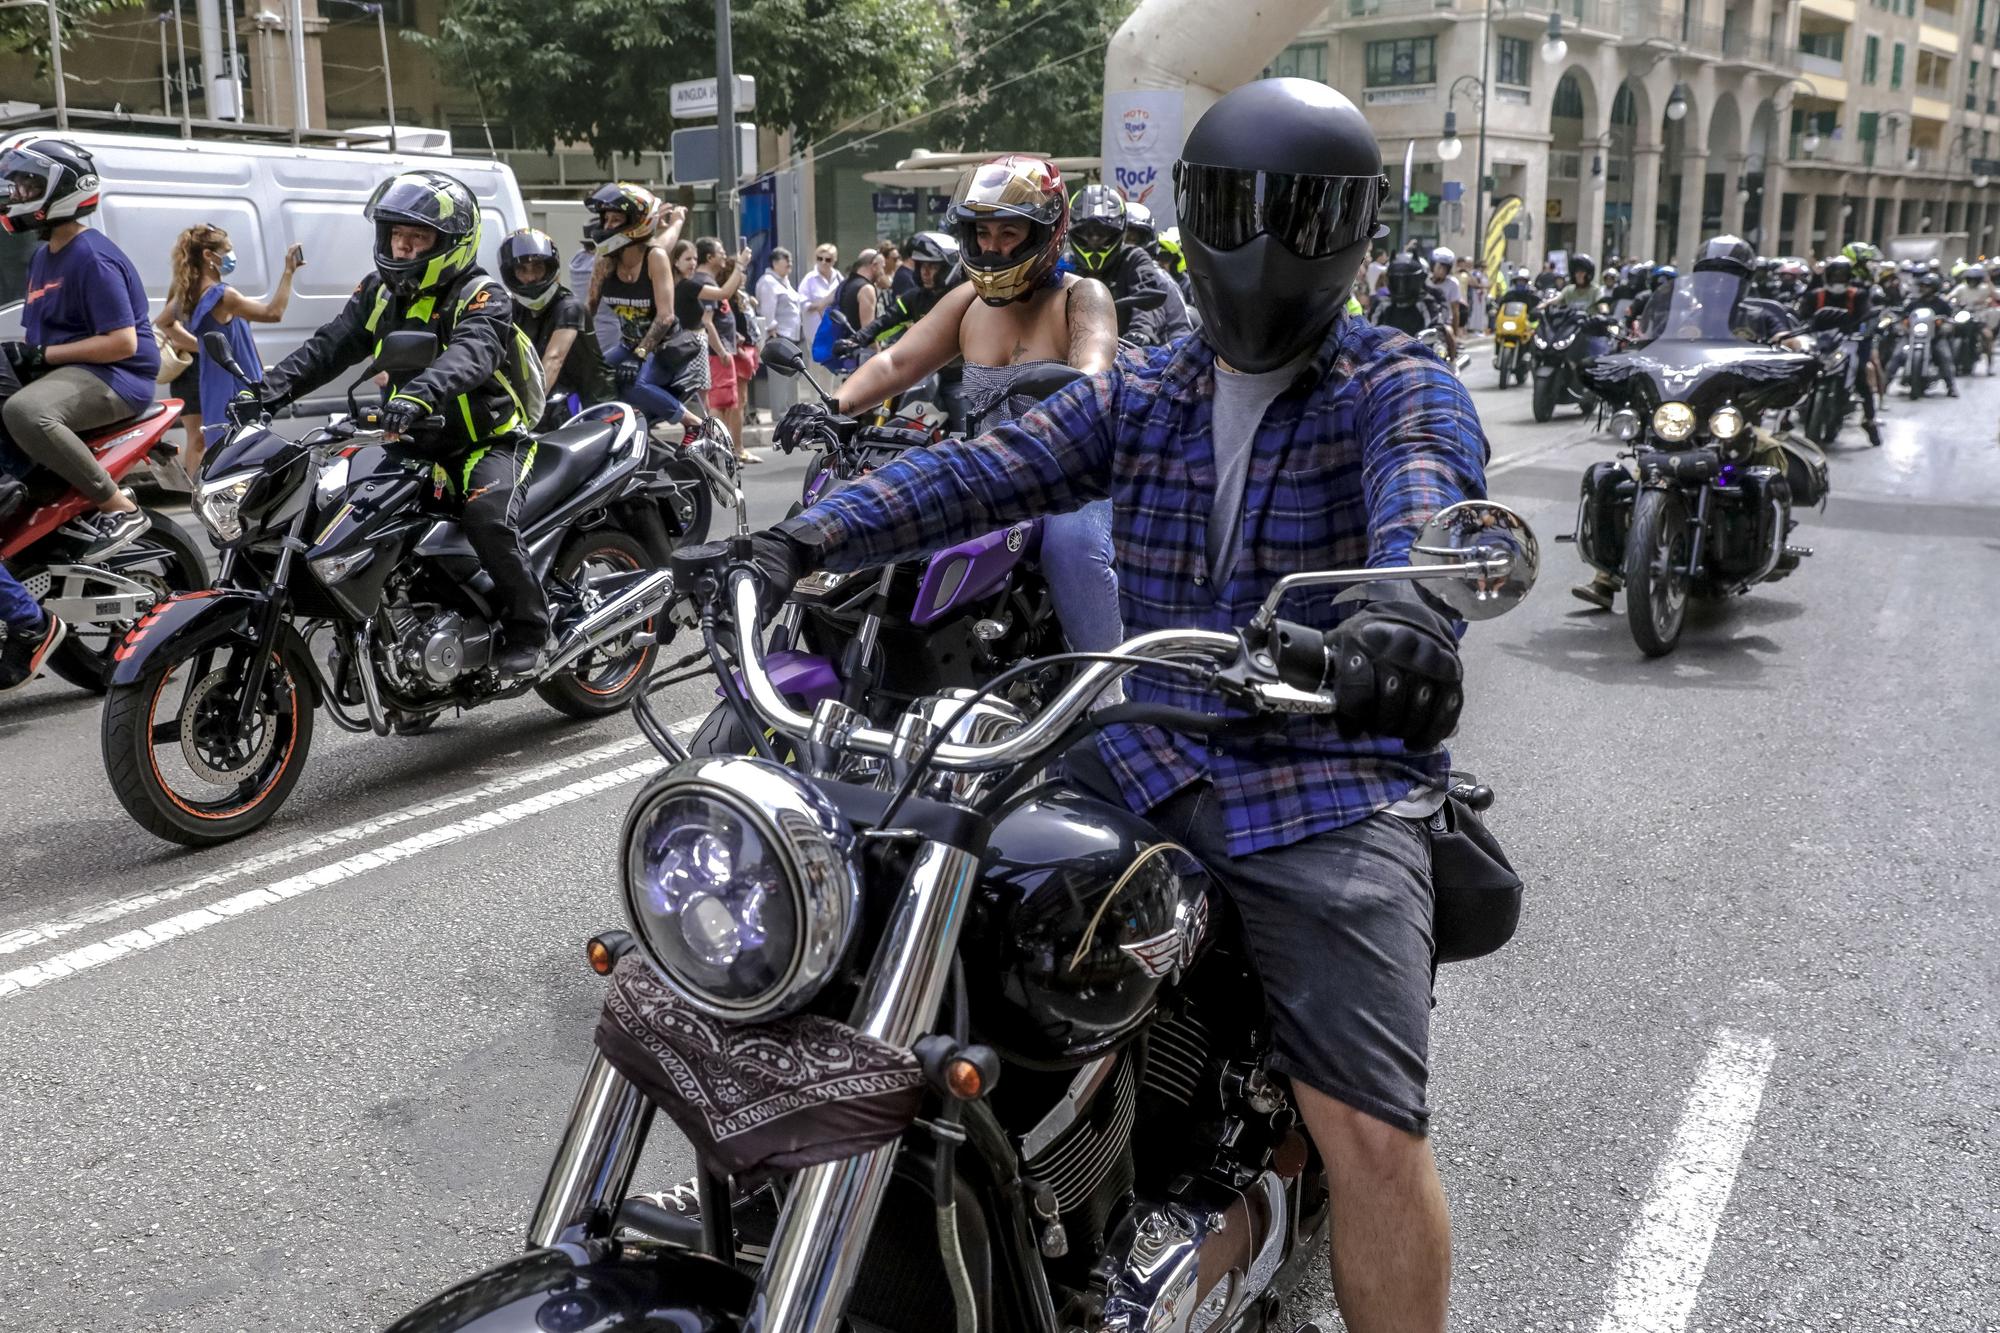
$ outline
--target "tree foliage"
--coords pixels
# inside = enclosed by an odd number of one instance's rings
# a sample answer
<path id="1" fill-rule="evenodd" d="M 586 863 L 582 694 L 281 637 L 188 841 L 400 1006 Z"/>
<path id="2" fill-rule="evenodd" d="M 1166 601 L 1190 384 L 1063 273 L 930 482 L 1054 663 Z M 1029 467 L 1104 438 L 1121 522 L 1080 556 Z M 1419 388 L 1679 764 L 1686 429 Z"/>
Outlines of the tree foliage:
<path id="1" fill-rule="evenodd" d="M 1049 152 L 1054 155 L 1095 155 L 1100 143 L 1104 47 L 1134 6 L 1135 0 L 960 0 L 954 26 L 961 61 L 932 90 L 943 108 L 929 123 L 938 142 L 965 150 L 1012 149 Z"/>
<path id="2" fill-rule="evenodd" d="M 38 4 L 31 7 L 0 10 L 0 50 L 32 53 L 45 63 L 49 48 L 47 11 Z M 75 48 L 81 41 L 76 27 L 94 15 L 117 10 L 139 8 L 146 0 L 55 0 L 65 51 Z"/>
<path id="3" fill-rule="evenodd" d="M 437 35 L 412 35 L 429 49 L 450 82 L 479 93 L 490 113 L 511 123 L 520 139 L 532 144 L 586 142 L 600 157 L 665 148 L 672 128 L 668 89 L 673 82 L 715 76 L 713 0 L 453 0 Z M 737 0 L 732 26 L 734 68 L 757 78 L 756 122 L 811 140 L 879 107 L 892 116 L 915 110 L 915 90 L 945 58 L 949 33 L 936 0 Z"/>

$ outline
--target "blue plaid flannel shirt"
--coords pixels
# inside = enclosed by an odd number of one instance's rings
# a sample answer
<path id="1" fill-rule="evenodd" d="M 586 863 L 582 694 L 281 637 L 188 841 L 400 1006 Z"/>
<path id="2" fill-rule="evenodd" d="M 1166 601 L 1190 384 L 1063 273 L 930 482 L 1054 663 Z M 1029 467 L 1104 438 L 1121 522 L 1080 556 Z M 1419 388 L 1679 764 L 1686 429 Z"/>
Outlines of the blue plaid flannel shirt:
<path id="1" fill-rule="evenodd" d="M 1223 587 L 1210 586 L 1205 532 L 1217 484 L 1212 439 L 1213 350 L 1197 338 L 1121 355 L 1112 368 L 1064 389 L 1021 418 L 983 437 L 914 451 L 807 510 L 786 527 L 824 542 L 828 568 L 845 569 L 909 559 L 1017 521 L 1110 497 L 1121 604 L 1127 634 L 1187 627 L 1230 632 L 1245 626 L 1278 577 L 1303 570 L 1401 564 L 1422 523 L 1449 503 L 1483 496 L 1487 444 L 1468 392 L 1439 359 L 1406 336 L 1342 316 L 1300 378 L 1272 403 L 1254 439 L 1242 512 L 1242 549 Z M 1446 775 L 1450 759 L 1443 749 L 1411 754 L 1394 738 L 1343 735 L 1326 717 L 1297 717 L 1272 734 L 1211 744 L 1149 726 L 1112 726 L 1099 735 L 1100 751 L 1133 808 L 1143 813 L 1194 782 L 1212 783 L 1232 856 L 1277 847 L 1358 821 Z M 1218 712 L 1222 701 L 1185 676 L 1142 669 L 1127 677 L 1128 694 L 1138 700 Z M 1327 589 L 1295 592 L 1281 610 L 1286 619 L 1326 630 L 1352 611 Z"/>

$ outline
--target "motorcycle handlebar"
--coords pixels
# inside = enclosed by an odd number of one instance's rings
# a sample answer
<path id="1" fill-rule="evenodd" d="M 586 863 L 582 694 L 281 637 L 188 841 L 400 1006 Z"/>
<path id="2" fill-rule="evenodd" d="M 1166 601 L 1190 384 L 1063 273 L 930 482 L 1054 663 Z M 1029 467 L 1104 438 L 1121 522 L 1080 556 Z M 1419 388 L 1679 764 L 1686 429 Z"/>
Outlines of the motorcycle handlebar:
<path id="1" fill-rule="evenodd" d="M 1173 630 L 1144 633 L 1113 650 L 1123 661 L 1090 663 L 1051 703 L 1012 734 L 990 744 L 941 743 L 931 763 L 934 769 L 959 772 L 991 771 L 1025 762 L 1050 746 L 1086 715 L 1091 705 L 1112 682 L 1149 660 L 1204 654 L 1222 660 L 1233 658 L 1240 644 L 1236 635 L 1200 630 Z M 753 629 L 738 633 L 739 666 L 750 705 L 767 725 L 799 737 L 810 733 L 814 718 L 791 707 L 770 679 L 765 667 L 763 646 Z M 740 566 L 728 574 L 729 602 L 738 627 L 759 625 L 758 575 Z M 839 738 L 847 749 L 888 757 L 898 744 L 892 732 L 860 725 Z"/>

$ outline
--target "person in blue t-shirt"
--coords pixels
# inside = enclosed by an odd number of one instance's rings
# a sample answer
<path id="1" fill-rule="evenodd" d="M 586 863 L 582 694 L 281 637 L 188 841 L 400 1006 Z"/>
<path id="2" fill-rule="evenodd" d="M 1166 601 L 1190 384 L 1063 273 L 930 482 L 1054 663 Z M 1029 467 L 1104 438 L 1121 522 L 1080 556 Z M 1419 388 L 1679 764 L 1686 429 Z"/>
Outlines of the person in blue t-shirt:
<path id="1" fill-rule="evenodd" d="M 24 315 L 25 341 L 5 345 L 6 357 L 22 386 L 0 406 L 0 423 L 20 453 L 59 476 L 95 505 L 98 513 L 87 520 L 92 537 L 79 559 L 90 563 L 126 546 L 143 534 L 151 523 L 129 493 L 121 491 L 78 433 L 98 431 L 136 414 L 152 402 L 160 358 L 142 283 L 131 260 L 103 234 L 87 230 L 81 220 L 97 209 L 101 185 L 90 154 L 71 142 L 42 137 L 0 152 L 0 177 L 8 193 L 0 224 L 8 233 L 39 232 L 45 239 L 30 261 Z"/>

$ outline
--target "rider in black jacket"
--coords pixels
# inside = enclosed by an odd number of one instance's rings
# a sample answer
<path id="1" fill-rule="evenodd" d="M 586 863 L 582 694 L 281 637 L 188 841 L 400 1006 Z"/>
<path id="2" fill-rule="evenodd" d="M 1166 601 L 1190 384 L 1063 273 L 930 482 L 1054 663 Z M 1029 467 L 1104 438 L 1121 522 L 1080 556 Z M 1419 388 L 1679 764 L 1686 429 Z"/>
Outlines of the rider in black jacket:
<path id="1" fill-rule="evenodd" d="M 389 332 L 421 329 L 437 335 L 442 350 L 427 368 L 391 388 L 384 410 L 385 443 L 433 465 L 440 489 L 460 496 L 464 532 L 497 590 L 506 643 L 493 662 L 502 676 L 532 671 L 547 644 L 549 618 L 546 600 L 525 552 L 515 523 L 535 445 L 524 416 L 525 388 L 516 385 L 518 344 L 505 287 L 476 266 L 481 212 L 469 188 L 443 172 L 420 170 L 399 174 L 379 190 L 366 211 L 376 230 L 375 273 L 364 278 L 340 313 L 256 385 L 239 394 L 231 414 L 240 417 L 278 408 L 329 382 L 346 369 L 369 360 Z M 425 417 L 442 416 L 443 430 L 421 439 L 412 434 Z"/>
<path id="2" fill-rule="evenodd" d="M 1369 312 L 1369 318 L 1375 325 L 1393 328 L 1415 338 L 1426 328 L 1437 328 L 1451 347 L 1451 315 L 1429 285 L 1426 267 L 1415 258 L 1404 254 L 1392 261 L 1385 272 L 1386 296 L 1378 297 Z"/>
<path id="3" fill-rule="evenodd" d="M 1919 309 L 1927 309 L 1933 313 L 1931 366 L 1934 372 L 1945 386 L 1948 398 L 1958 398 L 1953 362 L 1954 358 L 1949 346 L 1948 329 L 1953 306 L 1943 293 L 1941 275 L 1926 269 L 1918 272 L 1915 279 L 1915 290 L 1900 307 L 1899 312 L 1907 322 Z M 1893 355 L 1887 370 L 1888 382 L 1891 386 L 1904 365 L 1909 345 L 1907 335 Z"/>
<path id="4" fill-rule="evenodd" d="M 1881 441 L 1877 416 L 1877 406 L 1870 369 L 1874 352 L 1872 290 L 1865 277 L 1856 274 L 1853 261 L 1843 254 L 1827 260 L 1821 276 L 1821 284 L 1805 293 L 1798 305 L 1798 316 L 1811 328 L 1820 311 L 1837 309 L 1841 314 L 1839 326 L 1842 333 L 1862 335 L 1857 342 L 1856 363 L 1864 372 L 1854 376 L 1855 388 L 1863 407 L 1864 428 L 1872 443 L 1879 446 Z"/>
<path id="5" fill-rule="evenodd" d="M 1079 189 L 1071 204 L 1070 252 L 1076 271 L 1104 282 L 1117 302 L 1120 339 L 1142 346 L 1164 345 L 1193 330 L 1179 287 L 1142 248 L 1126 243 L 1127 208 L 1123 197 L 1112 187 L 1099 184 Z M 1146 298 L 1136 303 L 1127 300 L 1136 296 Z"/>

